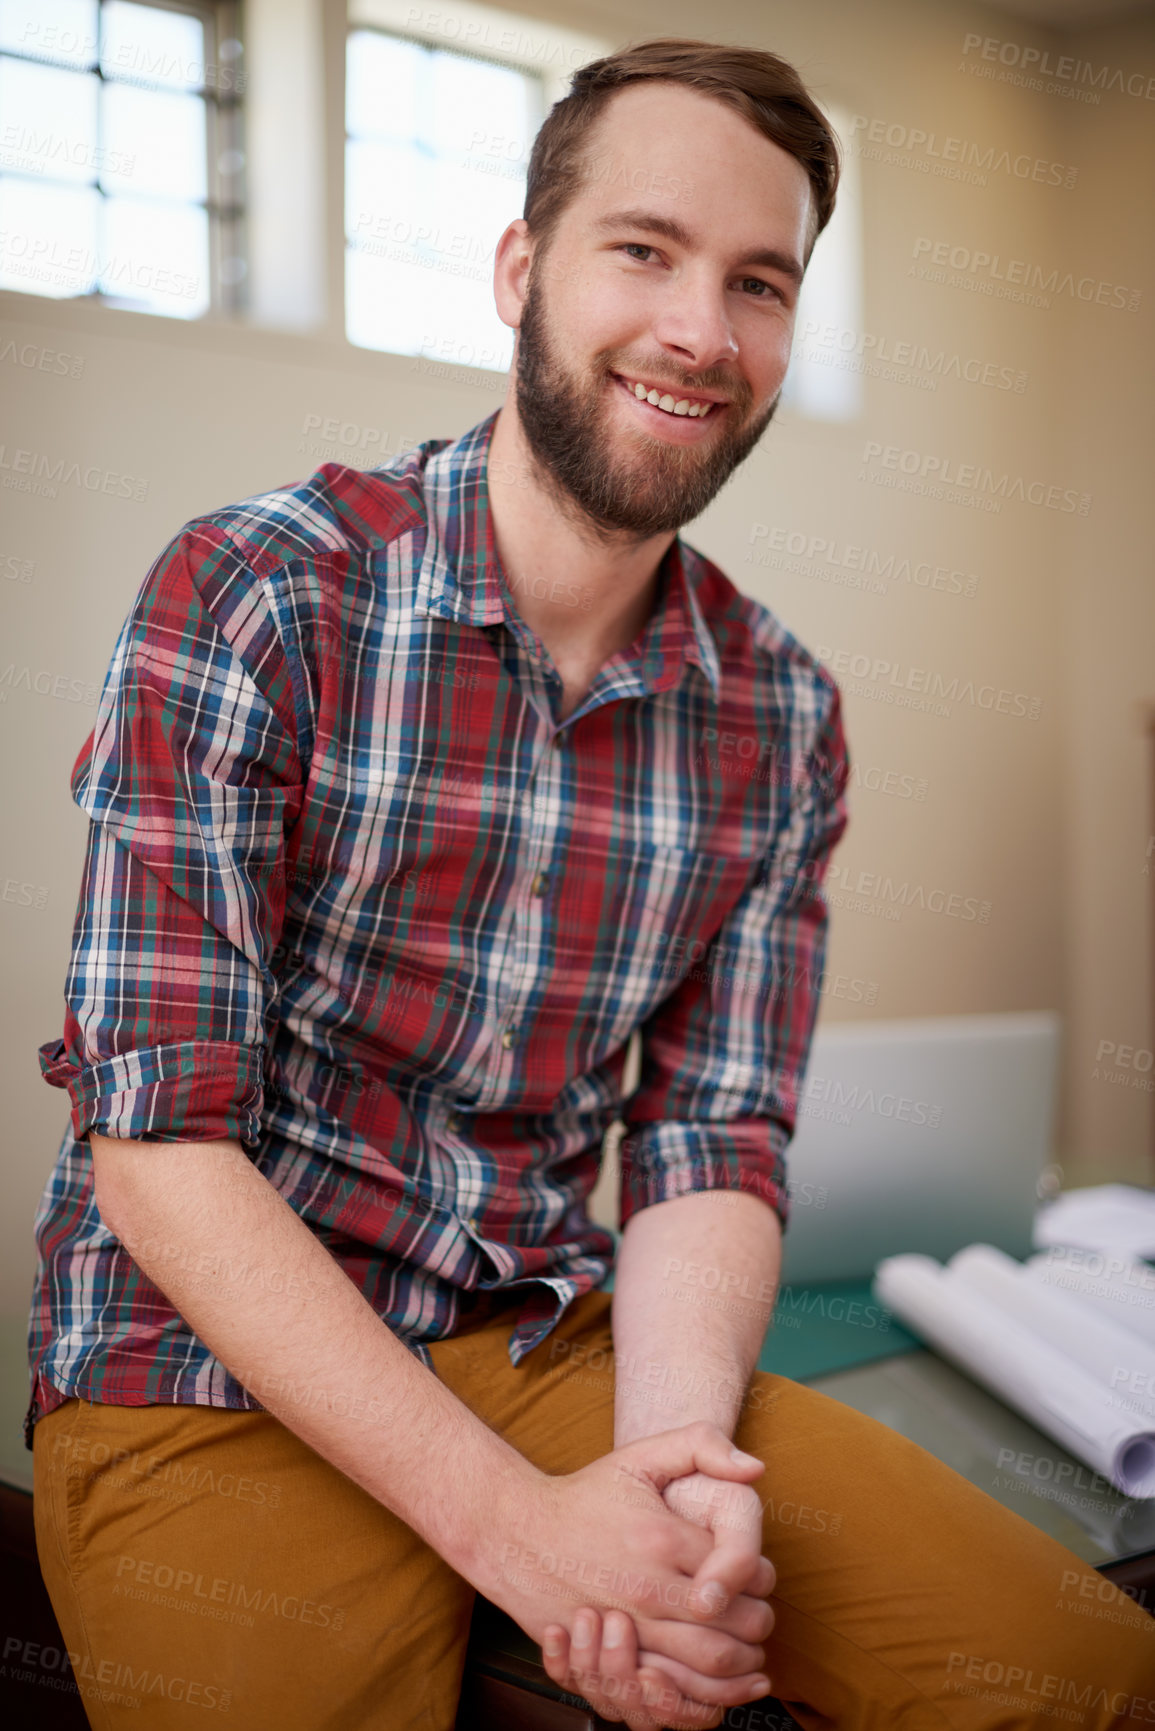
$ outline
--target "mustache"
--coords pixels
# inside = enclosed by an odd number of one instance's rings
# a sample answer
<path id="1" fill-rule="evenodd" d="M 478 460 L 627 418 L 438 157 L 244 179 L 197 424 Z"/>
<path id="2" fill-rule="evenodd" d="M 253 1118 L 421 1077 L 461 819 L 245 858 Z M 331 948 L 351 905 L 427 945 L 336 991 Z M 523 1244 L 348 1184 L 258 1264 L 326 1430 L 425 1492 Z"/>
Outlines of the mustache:
<path id="1" fill-rule="evenodd" d="M 746 414 L 752 405 L 753 392 L 745 381 L 723 368 L 715 367 L 692 373 L 684 373 L 677 379 L 669 380 L 670 365 L 668 357 L 634 358 L 614 351 L 604 351 L 596 358 L 607 374 L 614 373 L 629 378 L 635 377 L 660 381 L 671 391 L 690 396 L 714 392 L 723 393 L 740 415 Z"/>

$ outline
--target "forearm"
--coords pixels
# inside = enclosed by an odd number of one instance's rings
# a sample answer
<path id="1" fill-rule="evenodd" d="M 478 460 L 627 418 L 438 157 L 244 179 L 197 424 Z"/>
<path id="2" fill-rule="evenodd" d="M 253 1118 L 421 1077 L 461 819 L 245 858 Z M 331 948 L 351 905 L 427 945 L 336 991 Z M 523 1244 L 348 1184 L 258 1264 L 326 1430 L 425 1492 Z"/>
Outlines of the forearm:
<path id="1" fill-rule="evenodd" d="M 626 1225 L 616 1263 L 612 1314 L 615 1357 L 615 1446 L 705 1418 L 732 1435 L 771 1315 L 781 1262 L 781 1226 L 769 1204 L 748 1192 L 712 1191 L 689 1194 L 639 1210 Z"/>
<path id="2" fill-rule="evenodd" d="M 112 1140 L 92 1134 L 97 1203 L 106 1224 L 214 1354 L 288 1429 L 401 1518 L 468 1579 L 475 1577 L 483 1532 L 515 1507 L 538 1472 L 466 1407 L 388 1329 L 320 1241 L 250 1162 L 238 1142 L 163 1144 Z"/>

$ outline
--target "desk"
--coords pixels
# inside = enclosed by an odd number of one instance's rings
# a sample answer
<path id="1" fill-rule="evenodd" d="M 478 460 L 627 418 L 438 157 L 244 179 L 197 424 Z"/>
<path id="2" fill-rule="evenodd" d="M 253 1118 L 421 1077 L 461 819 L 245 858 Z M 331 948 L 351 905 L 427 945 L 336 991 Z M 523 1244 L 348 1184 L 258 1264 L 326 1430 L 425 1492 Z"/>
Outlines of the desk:
<path id="1" fill-rule="evenodd" d="M 1145 1575 L 1147 1606 L 1155 1605 L 1155 1500 L 1132 1501 L 1119 1494 L 1098 1475 L 976 1383 L 932 1352 L 921 1349 L 865 1366 L 805 1380 L 818 1390 L 882 1422 L 922 1446 L 990 1496 L 1064 1544 L 1079 1557 L 1126 1586 L 1140 1585 L 1137 1574 Z"/>
<path id="2" fill-rule="evenodd" d="M 1037 1428 L 920 1342 L 876 1303 L 867 1282 L 844 1282 L 809 1288 L 783 1289 L 758 1367 L 801 1381 L 889 1426 L 927 1450 L 998 1501 L 1056 1539 L 1095 1568 L 1111 1567 L 1112 1578 L 1133 1586 L 1132 1570 L 1117 1571 L 1115 1565 L 1146 1560 L 1151 1590 L 1146 1603 L 1155 1604 L 1155 1500 L 1130 1501 Z"/>

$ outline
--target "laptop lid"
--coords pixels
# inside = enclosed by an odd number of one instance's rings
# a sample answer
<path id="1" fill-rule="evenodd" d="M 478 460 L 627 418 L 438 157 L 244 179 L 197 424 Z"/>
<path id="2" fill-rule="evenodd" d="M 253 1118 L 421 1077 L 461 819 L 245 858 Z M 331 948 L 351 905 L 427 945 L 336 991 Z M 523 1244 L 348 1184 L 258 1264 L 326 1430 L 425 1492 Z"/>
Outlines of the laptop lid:
<path id="1" fill-rule="evenodd" d="M 817 1030 L 799 1099 L 796 1132 L 786 1154 L 791 1214 L 784 1240 L 783 1282 L 805 1283 L 868 1277 L 883 1256 L 915 1250 L 943 1260 L 970 1243 L 987 1242 L 1020 1259 L 1028 1255 L 1041 1175 L 1051 1157 L 1059 1030 L 1057 1014 L 1038 1012 L 828 1025 Z"/>

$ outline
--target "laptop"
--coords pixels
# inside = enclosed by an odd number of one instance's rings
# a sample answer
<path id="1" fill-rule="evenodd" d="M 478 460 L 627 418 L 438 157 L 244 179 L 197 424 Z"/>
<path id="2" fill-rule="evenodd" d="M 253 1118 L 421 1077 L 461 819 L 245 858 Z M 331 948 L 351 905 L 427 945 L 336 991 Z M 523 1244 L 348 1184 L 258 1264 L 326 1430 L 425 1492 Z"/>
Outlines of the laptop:
<path id="1" fill-rule="evenodd" d="M 1042 1175 L 1051 1158 L 1060 1023 L 1057 1014 L 1038 1012 L 828 1025 L 817 1030 L 799 1099 L 796 1132 L 786 1154 L 791 1213 L 784 1241 L 783 1282 L 802 1284 L 869 1277 L 883 1256 L 917 1251 L 944 1260 L 968 1244 L 986 1242 L 1021 1260 L 1032 1251 L 1032 1223 L 1040 1200 Z"/>

